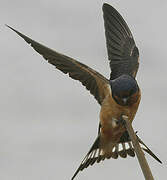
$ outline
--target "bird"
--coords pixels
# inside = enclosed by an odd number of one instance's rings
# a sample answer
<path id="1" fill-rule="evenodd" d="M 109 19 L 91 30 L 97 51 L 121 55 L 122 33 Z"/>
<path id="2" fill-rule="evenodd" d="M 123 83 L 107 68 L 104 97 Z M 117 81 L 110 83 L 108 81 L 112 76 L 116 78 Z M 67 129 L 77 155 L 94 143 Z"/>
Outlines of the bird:
<path id="1" fill-rule="evenodd" d="M 139 65 L 139 51 L 136 45 L 132 34 L 126 22 L 117 10 L 105 2 L 102 7 L 103 13 L 104 23 L 106 42 L 109 64 L 111 71 L 109 79 L 103 76 L 103 75 L 86 65 L 72 58 L 51 49 L 21 33 L 9 25 L 5 25 L 15 32 L 29 44 L 31 45 L 33 49 L 39 53 L 47 61 L 65 74 L 69 75 L 70 78 L 80 81 L 93 96 L 101 107 L 100 114 L 100 118 L 97 138 L 70 180 L 73 180 L 79 172 L 96 162 L 98 163 L 106 159 L 114 158 L 115 160 L 119 157 L 125 158 L 128 156 L 135 157 L 135 152 L 127 130 L 122 122 L 122 116 L 126 114 L 131 124 L 135 117 L 141 98 L 141 91 L 137 82 L 136 77 Z M 161 161 L 136 134 L 138 140 L 143 150 L 149 154 L 160 163 L 162 163 Z"/>

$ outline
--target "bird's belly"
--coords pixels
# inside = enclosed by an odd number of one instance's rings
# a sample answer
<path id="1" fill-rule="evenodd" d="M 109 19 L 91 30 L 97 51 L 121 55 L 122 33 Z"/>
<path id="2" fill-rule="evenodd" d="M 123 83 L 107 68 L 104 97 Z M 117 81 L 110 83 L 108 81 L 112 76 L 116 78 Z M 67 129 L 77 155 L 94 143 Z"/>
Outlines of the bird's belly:
<path id="1" fill-rule="evenodd" d="M 101 126 L 101 136 L 105 138 L 107 141 L 114 142 L 118 142 L 121 136 L 125 130 L 125 127 L 120 123 L 118 121 L 120 118 L 123 112 L 124 111 L 119 111 L 118 113 L 114 112 L 110 109 L 103 109 L 100 114 Z"/>
<path id="2" fill-rule="evenodd" d="M 121 116 L 124 115 L 128 116 L 128 117 L 131 123 L 132 122 L 135 116 L 136 112 L 138 108 L 138 103 L 131 106 L 121 106 L 116 103 L 112 98 L 111 96 L 106 99 L 102 105 L 100 113 L 101 132 L 101 136 L 108 141 L 113 142 L 118 142 L 125 130 L 125 128 L 121 123 L 117 123 L 117 120 L 120 120 Z"/>

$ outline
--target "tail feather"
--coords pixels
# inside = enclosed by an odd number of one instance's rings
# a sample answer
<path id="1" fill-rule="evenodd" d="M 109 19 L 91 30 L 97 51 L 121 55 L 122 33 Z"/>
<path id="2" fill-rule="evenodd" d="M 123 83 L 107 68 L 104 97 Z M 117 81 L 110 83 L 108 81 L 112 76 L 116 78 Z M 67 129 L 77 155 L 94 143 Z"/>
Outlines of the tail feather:
<path id="1" fill-rule="evenodd" d="M 92 166 L 95 162 L 99 163 L 104 160 L 107 159 L 111 159 L 109 158 L 117 159 L 120 155 L 120 157 L 125 158 L 128 156 L 133 157 L 135 157 L 135 152 L 131 141 L 127 132 L 127 130 L 120 139 L 120 140 L 121 141 L 111 148 L 111 152 L 105 154 L 103 151 L 100 147 L 100 135 L 98 135 L 98 136 L 91 148 L 81 163 L 79 167 L 73 176 L 71 180 L 73 180 L 78 173 L 80 171 L 81 171 L 91 165 Z M 158 157 L 148 148 L 140 138 L 136 135 L 140 144 L 142 149 L 149 154 L 155 159 L 159 162 L 162 163 Z"/>
<path id="2" fill-rule="evenodd" d="M 146 144 L 136 135 L 140 144 L 142 144 L 144 147 L 141 148 L 150 155 L 160 163 L 162 164 L 162 161 L 149 149 L 147 145 L 146 147 Z"/>
<path id="3" fill-rule="evenodd" d="M 100 162 L 105 160 L 106 159 L 111 159 L 109 158 L 117 159 L 118 157 L 119 156 L 123 158 L 127 157 L 127 155 L 134 157 L 134 151 L 132 147 L 131 142 L 126 143 L 130 145 L 128 149 L 126 149 L 125 143 L 119 143 L 115 145 L 112 149 L 112 150 L 109 154 L 105 154 L 99 146 L 100 138 L 100 136 L 98 136 L 91 148 L 81 163 L 79 167 L 73 176 L 71 180 L 73 180 L 79 172 L 91 165 L 92 166 L 96 161 L 96 163 L 100 163 Z M 122 147 L 122 148 L 119 147 L 123 146 Z"/>
<path id="4" fill-rule="evenodd" d="M 128 142 L 129 148 L 127 150 L 127 154 L 132 157 L 135 157 L 135 153 L 131 142 Z"/>

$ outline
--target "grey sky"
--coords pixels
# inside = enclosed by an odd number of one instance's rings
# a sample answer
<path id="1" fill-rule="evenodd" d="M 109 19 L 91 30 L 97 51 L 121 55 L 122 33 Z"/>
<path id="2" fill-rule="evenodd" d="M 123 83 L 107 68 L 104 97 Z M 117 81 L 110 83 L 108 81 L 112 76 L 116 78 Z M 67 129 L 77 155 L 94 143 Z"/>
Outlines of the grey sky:
<path id="1" fill-rule="evenodd" d="M 58 51 L 74 58 L 92 67 L 108 77 L 110 70 L 108 64 L 104 32 L 102 12 L 102 6 L 103 2 L 107 2 L 115 7 L 122 15 L 131 29 L 140 52 L 140 66 L 137 78 L 142 91 L 142 100 L 137 114 L 133 124 L 134 128 L 139 131 L 139 135 L 143 140 L 164 163 L 159 165 L 151 156 L 146 155 L 155 179 L 161 180 L 165 179 L 167 172 L 166 165 L 167 153 L 167 135 L 166 130 L 167 122 L 166 117 L 167 85 L 166 81 L 167 75 L 167 47 L 166 40 L 167 24 L 166 20 L 167 14 L 167 1 L 144 0 L 136 1 L 129 0 L 125 1 L 69 0 L 71 1 L 61 0 L 32 0 L 26 1 L 18 0 L 12 1 L 6 0 L 2 0 L 0 8 L 1 26 L 1 37 L 0 44 L 1 50 L 0 73 L 1 90 L 0 99 L 0 110 L 1 114 L 0 123 L 0 179 L 5 180 L 53 180 L 57 179 L 66 180 L 71 178 L 74 172 L 96 138 L 99 119 L 99 112 L 100 108 L 96 101 L 80 83 L 72 80 L 49 64 L 20 38 L 14 33 L 5 27 L 4 24 L 8 24 L 32 38 Z M 90 167 L 79 174 L 76 178 L 81 180 L 88 179 L 132 179 L 139 180 L 144 179 L 136 158 L 126 158 L 128 159 L 108 160 Z"/>

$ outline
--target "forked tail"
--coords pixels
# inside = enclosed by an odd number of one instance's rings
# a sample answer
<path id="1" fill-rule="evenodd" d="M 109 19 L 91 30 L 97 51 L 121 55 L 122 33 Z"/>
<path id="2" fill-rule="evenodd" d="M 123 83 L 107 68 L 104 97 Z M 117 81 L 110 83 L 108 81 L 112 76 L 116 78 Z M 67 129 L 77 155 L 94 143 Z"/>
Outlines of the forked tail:
<path id="1" fill-rule="evenodd" d="M 110 155 L 103 154 L 103 152 L 101 148 L 100 147 L 100 134 L 99 134 L 91 148 L 81 163 L 79 167 L 73 176 L 71 180 L 73 180 L 78 173 L 80 171 L 81 171 L 91 165 L 91 166 L 96 162 L 98 163 L 106 159 L 108 159 L 112 158 L 117 159 L 119 156 L 123 158 L 126 158 L 128 155 L 132 157 L 135 157 L 135 152 L 131 141 L 129 135 L 127 131 L 125 131 L 125 132 L 120 139 L 119 143 L 116 144 L 112 150 L 112 151 L 110 154 Z M 140 138 L 136 135 L 140 144 L 142 149 L 150 155 L 160 163 L 162 163 L 160 159 L 148 148 Z"/>

